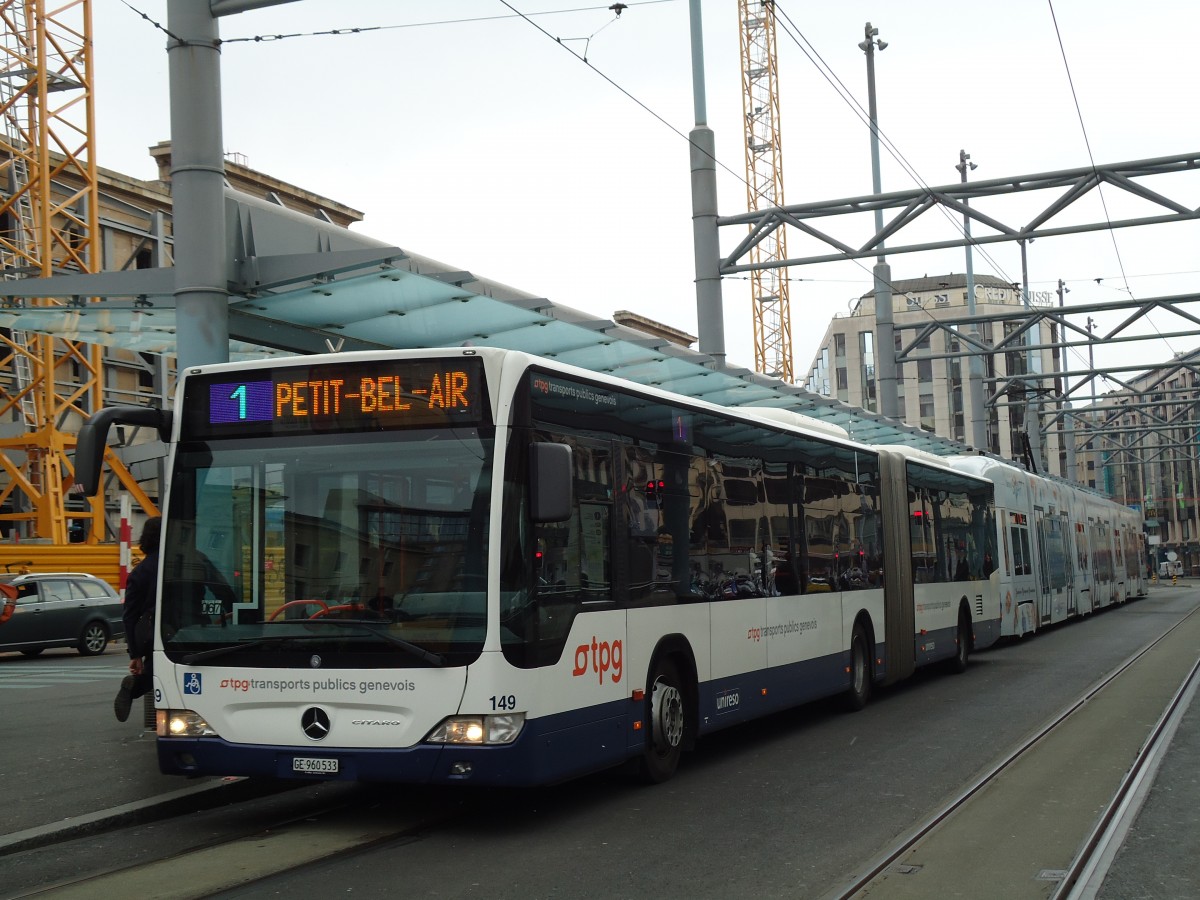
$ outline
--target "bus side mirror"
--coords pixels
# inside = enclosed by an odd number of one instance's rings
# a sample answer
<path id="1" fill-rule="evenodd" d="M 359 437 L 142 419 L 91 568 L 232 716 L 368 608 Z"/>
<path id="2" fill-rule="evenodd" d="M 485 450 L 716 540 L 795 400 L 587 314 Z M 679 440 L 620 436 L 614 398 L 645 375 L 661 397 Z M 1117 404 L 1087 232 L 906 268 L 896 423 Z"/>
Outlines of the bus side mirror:
<path id="1" fill-rule="evenodd" d="M 114 424 L 125 424 L 154 427 L 164 442 L 170 439 L 172 416 L 170 411 L 147 407 L 108 407 L 95 412 L 81 427 L 77 437 L 74 465 L 75 473 L 75 483 L 81 487 L 87 497 L 95 496 L 99 489 L 104 455 L 109 427 Z"/>
<path id="2" fill-rule="evenodd" d="M 561 522 L 569 519 L 574 506 L 572 453 L 570 445 L 555 443 L 534 443 L 530 445 L 529 470 L 529 482 L 531 519 L 535 523 Z"/>

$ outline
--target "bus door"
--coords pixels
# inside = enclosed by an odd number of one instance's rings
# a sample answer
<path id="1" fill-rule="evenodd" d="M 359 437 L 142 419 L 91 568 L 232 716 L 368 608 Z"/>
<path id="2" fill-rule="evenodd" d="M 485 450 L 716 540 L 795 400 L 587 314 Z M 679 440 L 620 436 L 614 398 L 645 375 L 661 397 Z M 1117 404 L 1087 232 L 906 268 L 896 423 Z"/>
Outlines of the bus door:
<path id="1" fill-rule="evenodd" d="M 1004 549 L 1006 573 L 1010 576 L 1012 587 L 1012 605 L 1009 609 L 1007 596 L 1005 600 L 1005 619 L 1010 628 L 1001 632 L 1019 636 L 1036 630 L 1038 622 L 1037 590 L 1027 514 L 1009 511 L 1007 515 L 1008 519 L 1004 534 Z"/>
<path id="2" fill-rule="evenodd" d="M 1074 573 L 1068 545 L 1068 519 L 1051 507 L 1048 512 L 1035 508 L 1038 561 L 1040 625 L 1062 621 L 1075 611 L 1075 602 L 1073 594 Z"/>
<path id="3" fill-rule="evenodd" d="M 1082 615 L 1090 614 L 1094 610 L 1093 587 L 1093 577 L 1090 565 L 1090 560 L 1088 535 L 1084 524 L 1080 522 L 1075 522 L 1073 528 L 1076 567 L 1075 588 L 1074 594 L 1077 603 L 1076 612 Z"/>
<path id="4" fill-rule="evenodd" d="M 1088 533 L 1092 563 L 1093 585 L 1092 594 L 1095 607 L 1108 606 L 1112 601 L 1111 591 L 1112 579 L 1112 555 L 1110 529 L 1107 524 L 1089 517 L 1088 526 Z"/>
<path id="5" fill-rule="evenodd" d="M 1126 585 L 1128 580 L 1125 561 L 1125 547 L 1119 527 L 1112 530 L 1112 540 L 1114 551 L 1113 577 L 1115 592 L 1114 600 L 1121 603 L 1127 598 Z"/>
<path id="6" fill-rule="evenodd" d="M 1048 550 L 1047 519 L 1044 509 L 1034 506 L 1034 535 L 1036 589 L 1038 620 L 1038 626 L 1053 622 L 1053 600 L 1049 567 L 1050 563 Z"/>
<path id="7" fill-rule="evenodd" d="M 1078 588 L 1079 576 L 1076 570 L 1075 539 L 1075 529 L 1073 521 L 1069 515 L 1064 513 L 1061 518 L 1062 550 L 1065 564 L 1070 574 L 1066 590 L 1066 611 L 1068 616 L 1079 615 L 1079 597 Z"/>
<path id="8" fill-rule="evenodd" d="M 1149 572 L 1148 567 L 1152 565 L 1144 533 L 1135 530 L 1134 535 L 1138 568 L 1137 587 L 1136 594 L 1140 597 L 1146 596 L 1149 578 Z"/>

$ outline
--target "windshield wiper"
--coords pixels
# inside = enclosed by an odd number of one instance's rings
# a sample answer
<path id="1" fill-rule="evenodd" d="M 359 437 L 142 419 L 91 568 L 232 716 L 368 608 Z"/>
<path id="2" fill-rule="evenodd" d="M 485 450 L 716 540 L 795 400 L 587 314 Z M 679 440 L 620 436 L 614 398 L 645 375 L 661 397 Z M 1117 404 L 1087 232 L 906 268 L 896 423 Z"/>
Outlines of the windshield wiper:
<path id="1" fill-rule="evenodd" d="M 394 636 L 377 628 L 375 620 L 337 619 L 329 619 L 330 624 L 335 623 L 342 625 L 355 625 L 372 635 L 380 638 L 404 650 L 422 660 L 436 667 L 445 667 L 446 661 L 444 657 L 403 639 Z"/>
<path id="2" fill-rule="evenodd" d="M 201 651 L 184 656 L 181 661 L 185 666 L 216 658 L 239 651 L 252 649 L 267 645 L 284 645 L 295 641 L 319 639 L 325 639 L 320 636 L 312 635 L 277 636 L 266 637 L 255 640 L 218 647 L 209 650 Z"/>
<path id="3" fill-rule="evenodd" d="M 329 641 L 328 635 L 292 635 L 266 637 L 250 641 L 223 646 L 190 654 L 180 659 L 183 664 L 190 665 L 217 658 L 240 651 L 253 649 L 268 645 L 282 646 L 299 641 Z M 342 625 L 355 625 L 373 636 L 380 638 L 402 649 L 421 660 L 437 667 L 444 667 L 447 661 L 440 655 L 426 650 L 417 645 L 372 627 L 373 622 L 364 620 L 341 620 L 329 620 Z"/>

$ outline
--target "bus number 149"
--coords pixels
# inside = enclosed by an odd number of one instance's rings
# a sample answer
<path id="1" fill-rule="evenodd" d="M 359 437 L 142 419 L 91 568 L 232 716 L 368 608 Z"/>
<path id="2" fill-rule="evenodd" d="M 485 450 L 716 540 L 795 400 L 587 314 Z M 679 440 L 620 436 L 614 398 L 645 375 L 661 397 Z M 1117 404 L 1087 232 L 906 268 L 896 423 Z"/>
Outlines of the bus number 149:
<path id="1" fill-rule="evenodd" d="M 492 710 L 515 710 L 517 703 L 515 695 L 507 695 L 505 696 L 492 696 L 490 699 Z"/>

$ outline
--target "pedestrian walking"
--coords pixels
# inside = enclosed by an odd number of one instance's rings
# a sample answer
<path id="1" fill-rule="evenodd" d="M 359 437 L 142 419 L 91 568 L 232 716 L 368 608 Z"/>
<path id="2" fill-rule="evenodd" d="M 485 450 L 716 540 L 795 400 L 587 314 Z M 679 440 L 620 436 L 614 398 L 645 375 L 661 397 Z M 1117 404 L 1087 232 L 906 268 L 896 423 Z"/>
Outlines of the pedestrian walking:
<path id="1" fill-rule="evenodd" d="M 161 517 L 147 519 L 140 538 L 139 546 L 144 556 L 140 564 L 133 569 L 127 580 L 123 617 L 127 647 L 130 658 L 129 674 L 123 678 L 114 702 L 114 711 L 119 721 L 128 720 L 133 700 L 152 690 L 152 660 L 161 528 Z"/>

